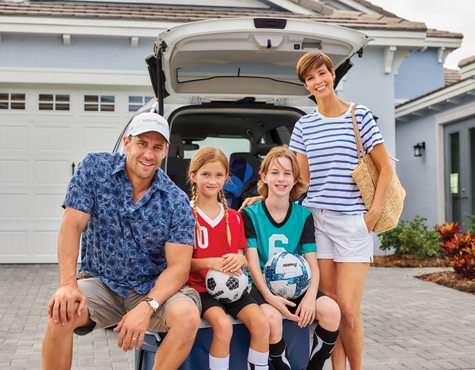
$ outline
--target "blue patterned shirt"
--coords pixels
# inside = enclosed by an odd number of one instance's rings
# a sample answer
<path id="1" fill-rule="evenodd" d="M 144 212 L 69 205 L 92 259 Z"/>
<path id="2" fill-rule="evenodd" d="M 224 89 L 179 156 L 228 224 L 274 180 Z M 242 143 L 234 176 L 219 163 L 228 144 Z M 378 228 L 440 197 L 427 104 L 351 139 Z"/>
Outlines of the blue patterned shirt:
<path id="1" fill-rule="evenodd" d="M 125 298 L 130 291 L 134 290 L 140 294 L 147 294 L 154 286 L 157 278 L 167 267 L 165 252 L 165 243 L 173 243 L 193 245 L 193 240 L 195 220 L 191 212 L 187 195 L 176 186 L 165 174 L 162 170 L 158 169 L 153 178 L 151 186 L 136 203 L 132 205 L 133 195 L 132 185 L 125 170 L 126 155 L 105 153 L 94 153 L 86 156 L 69 184 L 63 207 L 69 207 L 90 214 L 91 218 L 82 233 L 81 248 L 81 270 L 100 279 L 110 289 Z"/>

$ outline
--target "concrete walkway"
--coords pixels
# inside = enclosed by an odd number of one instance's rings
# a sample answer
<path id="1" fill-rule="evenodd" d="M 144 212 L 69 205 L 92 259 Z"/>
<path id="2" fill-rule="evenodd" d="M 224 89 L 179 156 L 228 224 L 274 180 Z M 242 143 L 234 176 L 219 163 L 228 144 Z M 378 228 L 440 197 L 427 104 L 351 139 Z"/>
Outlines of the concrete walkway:
<path id="1" fill-rule="evenodd" d="M 460 292 L 416 279 L 412 276 L 422 273 L 435 271 L 439 269 L 370 268 L 362 304 L 362 313 L 366 336 L 365 341 L 363 369 L 475 369 L 475 295 Z M 0 265 L 0 369 L 41 369 L 41 348 L 47 320 L 46 311 L 49 300 L 60 284 L 58 265 Z M 117 334 L 110 330 L 100 330 L 86 337 L 74 337 L 73 369 L 80 370 L 134 369 L 134 352 L 125 354 L 117 348 Z M 331 369 L 329 362 L 325 366 L 325 370 Z"/>

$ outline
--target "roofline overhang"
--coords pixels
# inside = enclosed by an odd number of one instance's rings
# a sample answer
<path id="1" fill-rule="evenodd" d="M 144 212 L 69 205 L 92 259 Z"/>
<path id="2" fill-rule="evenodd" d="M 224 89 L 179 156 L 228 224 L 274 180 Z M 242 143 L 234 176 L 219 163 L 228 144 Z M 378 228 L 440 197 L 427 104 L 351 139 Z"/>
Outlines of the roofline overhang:
<path id="1" fill-rule="evenodd" d="M 423 116 L 427 110 L 433 110 L 437 111 L 442 110 L 443 104 L 457 104 L 461 103 L 461 98 L 465 95 L 475 95 L 475 78 L 471 78 L 459 82 L 442 89 L 438 90 L 431 94 L 427 95 L 398 107 L 395 110 L 395 116 L 396 120 L 407 121 L 410 115 Z"/>
<path id="2" fill-rule="evenodd" d="M 425 40 L 424 47 L 432 47 L 437 48 L 444 47 L 447 49 L 456 49 L 461 47 L 462 43 L 462 38 L 455 38 L 434 37 L 427 37 Z"/>
<path id="3" fill-rule="evenodd" d="M 166 29 L 186 23 L 186 22 L 153 21 L 137 20 L 78 19 L 72 18 L 32 17 L 20 16 L 0 16 L 0 32 L 18 33 L 58 34 L 81 35 L 139 37 L 157 37 L 159 33 Z M 388 30 L 346 26 L 349 28 L 363 32 L 374 38 L 370 45 L 377 46 L 390 46 L 403 47 L 414 50 L 418 48 L 429 47 L 444 48 L 449 51 L 461 47 L 462 39 L 456 38 L 447 38 L 427 37 L 425 29 L 413 30 Z"/>
<path id="4" fill-rule="evenodd" d="M 12 17 L 0 16 L 0 32 L 21 33 L 58 34 L 83 35 L 110 36 L 127 36 L 150 37 L 156 38 L 161 31 L 183 24 L 183 22 L 143 21 L 108 20 L 102 19 L 82 19 L 62 18 L 40 17 Z"/>

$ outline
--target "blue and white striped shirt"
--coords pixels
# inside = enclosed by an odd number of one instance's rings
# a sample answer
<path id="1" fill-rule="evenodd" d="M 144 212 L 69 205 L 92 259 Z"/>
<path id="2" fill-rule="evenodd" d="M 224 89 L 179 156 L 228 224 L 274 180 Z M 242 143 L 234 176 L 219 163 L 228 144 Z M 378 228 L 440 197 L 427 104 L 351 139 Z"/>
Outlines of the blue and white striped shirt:
<path id="1" fill-rule="evenodd" d="M 301 118 L 295 125 L 289 145 L 290 149 L 307 156 L 310 169 L 310 185 L 303 206 L 321 208 L 346 214 L 353 214 L 366 213 L 367 209 L 364 203 L 360 192 L 351 175 L 358 162 L 357 153 L 351 114 L 352 103 L 346 113 L 339 117 L 328 118 L 318 113 L 318 108 L 312 113 Z M 370 111 L 367 107 L 358 104 L 355 114 L 363 145 L 366 154 L 370 152 L 376 144 L 382 143 L 383 139 Z"/>

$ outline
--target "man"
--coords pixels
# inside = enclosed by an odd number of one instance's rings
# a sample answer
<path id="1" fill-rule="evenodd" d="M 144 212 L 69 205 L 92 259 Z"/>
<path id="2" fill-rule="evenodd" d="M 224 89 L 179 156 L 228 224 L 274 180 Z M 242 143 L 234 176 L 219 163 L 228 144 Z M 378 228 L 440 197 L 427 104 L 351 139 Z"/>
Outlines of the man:
<path id="1" fill-rule="evenodd" d="M 175 186 L 159 167 L 168 150 L 169 130 L 167 121 L 155 113 L 142 113 L 134 118 L 123 141 L 127 154 L 94 153 L 87 155 L 71 180 L 63 206 L 65 210 L 58 239 L 58 256 L 61 278 L 60 288 L 53 296 L 48 307 L 48 323 L 42 349 L 43 369 L 70 369 L 72 360 L 73 332 L 79 335 L 118 324 L 115 331 L 119 332 L 118 345 L 124 352 L 141 347 L 146 329 L 168 333 L 157 351 L 154 369 L 177 369 L 184 361 L 192 347 L 200 322 L 199 297 L 195 290 L 183 286 L 187 281 L 191 264 L 194 222 L 187 196 Z M 80 279 L 76 281 L 76 269 L 81 235 L 81 266 Z"/>

